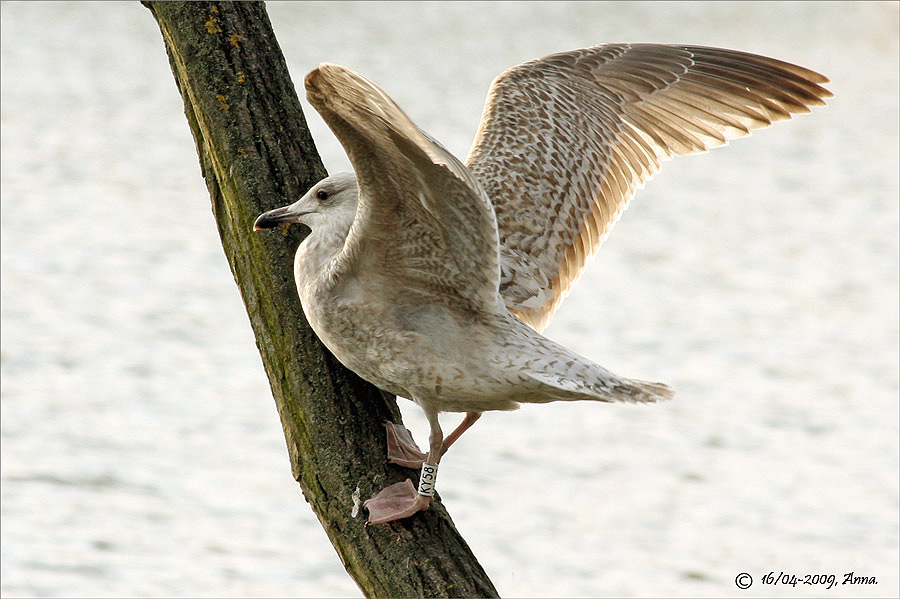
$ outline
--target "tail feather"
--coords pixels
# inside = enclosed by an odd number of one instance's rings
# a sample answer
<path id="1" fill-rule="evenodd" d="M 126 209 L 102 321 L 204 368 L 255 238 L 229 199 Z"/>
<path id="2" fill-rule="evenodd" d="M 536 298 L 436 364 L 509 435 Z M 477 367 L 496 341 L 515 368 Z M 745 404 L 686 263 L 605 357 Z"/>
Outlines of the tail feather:
<path id="1" fill-rule="evenodd" d="M 663 383 L 632 379 L 625 379 L 627 383 L 623 388 L 615 390 L 623 397 L 622 401 L 645 403 L 669 400 L 673 398 L 674 394 L 674 389 Z"/>
<path id="2" fill-rule="evenodd" d="M 674 390 L 662 383 L 618 377 L 604 370 L 604 376 L 591 380 L 563 377 L 533 371 L 526 374 L 543 388 L 540 392 L 530 394 L 526 397 L 517 397 L 518 401 L 529 403 L 546 403 L 554 401 L 575 401 L 582 400 L 612 402 L 647 403 L 669 400 L 674 396 Z"/>

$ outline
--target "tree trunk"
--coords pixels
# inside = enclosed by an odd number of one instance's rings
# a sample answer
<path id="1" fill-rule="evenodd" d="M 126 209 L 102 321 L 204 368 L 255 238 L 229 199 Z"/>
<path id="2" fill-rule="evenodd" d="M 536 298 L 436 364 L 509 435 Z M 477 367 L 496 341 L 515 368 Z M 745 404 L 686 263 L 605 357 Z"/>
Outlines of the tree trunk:
<path id="1" fill-rule="evenodd" d="M 384 420 L 401 421 L 395 400 L 342 367 L 318 341 L 302 314 L 292 274 L 293 253 L 304 235 L 298 229 L 252 234 L 253 219 L 264 210 L 290 203 L 326 174 L 309 133 L 283 57 L 262 2 L 145 2 L 159 25 L 196 146 L 224 249 L 246 307 L 284 429 L 293 474 L 347 569 L 367 597 L 427 596 L 432 597 L 497 596 L 496 590 L 454 526 L 439 500 L 430 509 L 398 524 L 365 526 L 366 514 L 360 503 L 388 484 L 419 476 L 416 472 L 386 463 Z"/>

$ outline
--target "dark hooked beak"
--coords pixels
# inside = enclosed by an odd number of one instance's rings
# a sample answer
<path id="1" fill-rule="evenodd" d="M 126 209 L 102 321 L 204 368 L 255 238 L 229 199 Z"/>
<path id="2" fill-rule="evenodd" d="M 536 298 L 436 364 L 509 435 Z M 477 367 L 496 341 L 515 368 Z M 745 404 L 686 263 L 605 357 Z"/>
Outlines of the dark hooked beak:
<path id="1" fill-rule="evenodd" d="M 256 220 L 253 227 L 254 232 L 255 230 L 273 228 L 282 223 L 289 222 L 295 222 L 294 215 L 288 213 L 289 206 L 284 206 L 261 214 Z"/>

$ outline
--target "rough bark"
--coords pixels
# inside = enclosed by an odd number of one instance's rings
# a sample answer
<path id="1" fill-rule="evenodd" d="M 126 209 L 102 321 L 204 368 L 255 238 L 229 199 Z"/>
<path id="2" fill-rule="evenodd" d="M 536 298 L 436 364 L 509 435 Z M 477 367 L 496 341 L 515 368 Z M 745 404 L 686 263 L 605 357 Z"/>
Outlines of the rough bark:
<path id="1" fill-rule="evenodd" d="M 305 123 L 301 108 L 262 2 L 145 2 L 159 25 L 193 136 L 226 256 L 244 300 L 284 430 L 292 471 L 349 573 L 367 597 L 427 596 L 432 597 L 497 596 L 496 590 L 456 529 L 440 501 L 411 519 L 389 525 L 365 526 L 366 513 L 360 503 L 388 484 L 419 476 L 416 472 L 386 463 L 384 420 L 401 420 L 395 400 L 342 367 L 320 344 L 303 317 L 292 275 L 293 254 L 304 233 L 298 229 L 253 234 L 252 225 L 258 213 L 291 202 L 326 174 Z"/>

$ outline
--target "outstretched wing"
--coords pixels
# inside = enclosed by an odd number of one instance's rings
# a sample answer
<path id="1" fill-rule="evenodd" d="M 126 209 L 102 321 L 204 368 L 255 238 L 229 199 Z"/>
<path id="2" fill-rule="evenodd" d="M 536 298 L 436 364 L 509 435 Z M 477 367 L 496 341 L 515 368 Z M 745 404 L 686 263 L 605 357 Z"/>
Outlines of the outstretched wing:
<path id="1" fill-rule="evenodd" d="M 452 302 L 458 307 L 475 309 L 498 302 L 499 244 L 495 217 L 491 206 L 482 188 L 461 163 L 434 140 L 421 131 L 377 85 L 346 68 L 331 64 L 323 64 L 307 75 L 305 83 L 309 100 L 341 142 L 355 170 L 359 192 L 359 206 L 342 254 L 372 283 L 388 293 L 402 293 L 413 300 L 424 295 L 437 302 Z"/>
<path id="2" fill-rule="evenodd" d="M 501 293 L 508 308 L 531 327 L 542 329 L 604 240 L 638 188 L 659 170 L 661 160 L 701 152 L 818 105 L 833 94 L 819 85 L 828 81 L 824 76 L 801 67 L 757 55 L 705 47 L 646 44 L 610 44 L 550 55 L 509 69 L 493 80 L 481 122 L 466 165 L 481 183 L 494 206 L 501 244 Z"/>

